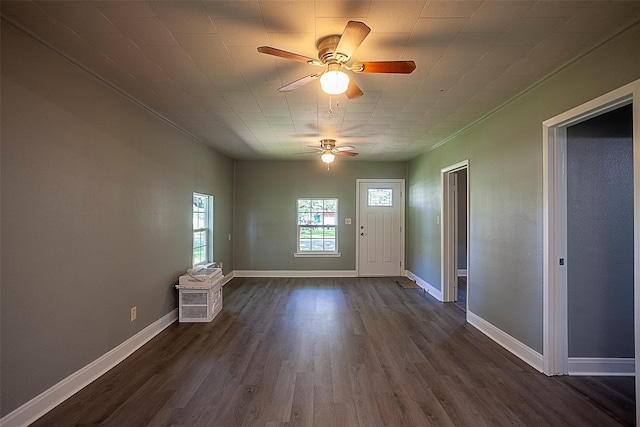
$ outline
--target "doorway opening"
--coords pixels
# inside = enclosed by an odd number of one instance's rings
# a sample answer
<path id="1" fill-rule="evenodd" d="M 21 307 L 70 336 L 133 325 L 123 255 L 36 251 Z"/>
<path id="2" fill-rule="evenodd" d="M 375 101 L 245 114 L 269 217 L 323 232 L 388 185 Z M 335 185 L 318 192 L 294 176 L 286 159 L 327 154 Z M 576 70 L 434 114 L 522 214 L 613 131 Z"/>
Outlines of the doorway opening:
<path id="1" fill-rule="evenodd" d="M 469 193 L 468 189 L 469 183 L 469 160 L 464 160 L 441 170 L 442 190 L 442 211 L 441 234 L 442 257 L 441 276 L 443 302 L 454 302 L 466 312 L 469 304 L 469 252 L 468 248 L 469 212 Z"/>
<path id="2" fill-rule="evenodd" d="M 567 315 L 568 375 L 588 375 L 606 373 L 614 375 L 633 375 L 634 341 L 633 316 L 633 185 L 632 106 L 628 104 L 567 128 L 567 256 L 565 263 L 567 274 Z"/>
<path id="3" fill-rule="evenodd" d="M 569 315 L 568 264 L 572 262 L 568 257 L 567 237 L 568 233 L 567 218 L 567 141 L 568 129 L 573 126 L 631 104 L 634 132 L 632 145 L 633 157 L 633 189 L 640 189 L 640 140 L 639 136 L 640 122 L 640 79 L 625 86 L 543 122 L 543 326 L 543 372 L 548 375 L 560 375 L 567 374 L 574 369 L 570 367 L 569 356 Z M 639 327 L 640 323 L 640 256 L 633 255 L 633 303 L 634 356 L 640 355 Z M 621 364 L 606 364 L 598 363 L 589 369 L 590 374 L 611 375 L 629 374 L 631 370 L 639 373 L 639 357 L 634 357 Z M 640 254 L 640 192 L 632 190 L 633 196 L 633 254 Z M 640 423 L 640 382 L 636 381 L 636 418 Z M 593 358 L 585 358 L 586 368 Z"/>

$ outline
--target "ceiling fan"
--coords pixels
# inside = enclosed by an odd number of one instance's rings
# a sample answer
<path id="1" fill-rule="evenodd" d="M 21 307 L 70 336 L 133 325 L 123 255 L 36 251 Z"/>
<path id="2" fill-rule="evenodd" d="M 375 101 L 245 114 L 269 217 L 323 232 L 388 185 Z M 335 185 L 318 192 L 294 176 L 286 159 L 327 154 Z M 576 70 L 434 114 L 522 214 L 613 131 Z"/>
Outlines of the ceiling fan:
<path id="1" fill-rule="evenodd" d="M 344 71 L 345 70 L 357 73 L 390 73 L 409 74 L 415 70 L 416 66 L 414 61 L 380 61 L 358 62 L 347 65 L 355 51 L 365 39 L 371 30 L 367 25 L 358 21 L 349 21 L 343 31 L 342 35 L 332 35 L 321 38 L 317 43 L 318 59 L 314 59 L 309 57 L 268 46 L 257 47 L 258 52 L 325 68 L 323 71 L 306 76 L 280 87 L 279 91 L 284 92 L 291 91 L 319 78 L 322 89 L 327 93 L 333 95 L 344 93 L 350 99 L 356 99 L 364 94 L 358 86 Z"/>
<path id="2" fill-rule="evenodd" d="M 336 147 L 336 140 L 332 139 L 321 139 L 320 142 L 320 147 L 313 145 L 308 145 L 308 147 L 317 149 L 321 154 L 321 158 L 323 162 L 328 164 L 333 162 L 335 158 L 335 155 L 340 155 L 354 157 L 359 155 L 359 153 L 352 151 L 356 148 L 352 146 L 346 146 Z"/>

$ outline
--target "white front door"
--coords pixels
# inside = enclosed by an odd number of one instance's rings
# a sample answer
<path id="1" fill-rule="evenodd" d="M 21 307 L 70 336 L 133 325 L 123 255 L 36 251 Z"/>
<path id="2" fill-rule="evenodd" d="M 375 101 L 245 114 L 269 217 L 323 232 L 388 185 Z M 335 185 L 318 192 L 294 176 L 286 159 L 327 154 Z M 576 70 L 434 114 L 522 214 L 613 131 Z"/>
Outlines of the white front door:
<path id="1" fill-rule="evenodd" d="M 358 180 L 358 207 L 359 211 L 358 220 L 358 276 L 401 276 L 403 256 L 404 199 L 403 194 L 404 180 L 375 181 L 369 180 Z"/>

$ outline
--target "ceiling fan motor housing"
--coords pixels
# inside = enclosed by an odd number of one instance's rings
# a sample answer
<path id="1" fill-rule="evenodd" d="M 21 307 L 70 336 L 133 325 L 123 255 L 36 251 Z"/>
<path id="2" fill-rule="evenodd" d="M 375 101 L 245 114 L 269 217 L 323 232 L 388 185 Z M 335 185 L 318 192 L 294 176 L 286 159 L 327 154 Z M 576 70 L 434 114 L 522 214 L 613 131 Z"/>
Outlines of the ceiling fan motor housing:
<path id="1" fill-rule="evenodd" d="M 324 150 L 332 150 L 335 148 L 336 140 L 334 139 L 323 139 L 319 142 L 321 142 L 321 148 Z"/>
<path id="2" fill-rule="evenodd" d="M 329 64 L 331 63 L 342 62 L 348 58 L 341 55 L 335 53 L 337 45 L 340 40 L 341 36 L 337 35 L 330 35 L 332 36 L 327 36 L 320 39 L 317 44 L 318 53 L 318 57 L 323 64 Z"/>

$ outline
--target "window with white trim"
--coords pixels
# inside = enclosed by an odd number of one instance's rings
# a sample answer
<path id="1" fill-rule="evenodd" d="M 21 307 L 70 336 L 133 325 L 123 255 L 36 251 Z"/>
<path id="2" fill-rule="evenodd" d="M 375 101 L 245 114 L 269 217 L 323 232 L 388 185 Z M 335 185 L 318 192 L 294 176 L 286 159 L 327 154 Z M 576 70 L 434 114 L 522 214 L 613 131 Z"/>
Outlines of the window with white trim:
<path id="1" fill-rule="evenodd" d="M 193 192 L 193 243 L 192 262 L 193 266 L 202 265 L 213 262 L 213 196 Z"/>
<path id="2" fill-rule="evenodd" d="M 338 255 L 337 250 L 338 198 L 332 198 L 322 199 L 314 198 L 297 199 L 297 254 L 302 255 L 306 254 L 315 255 Z"/>

